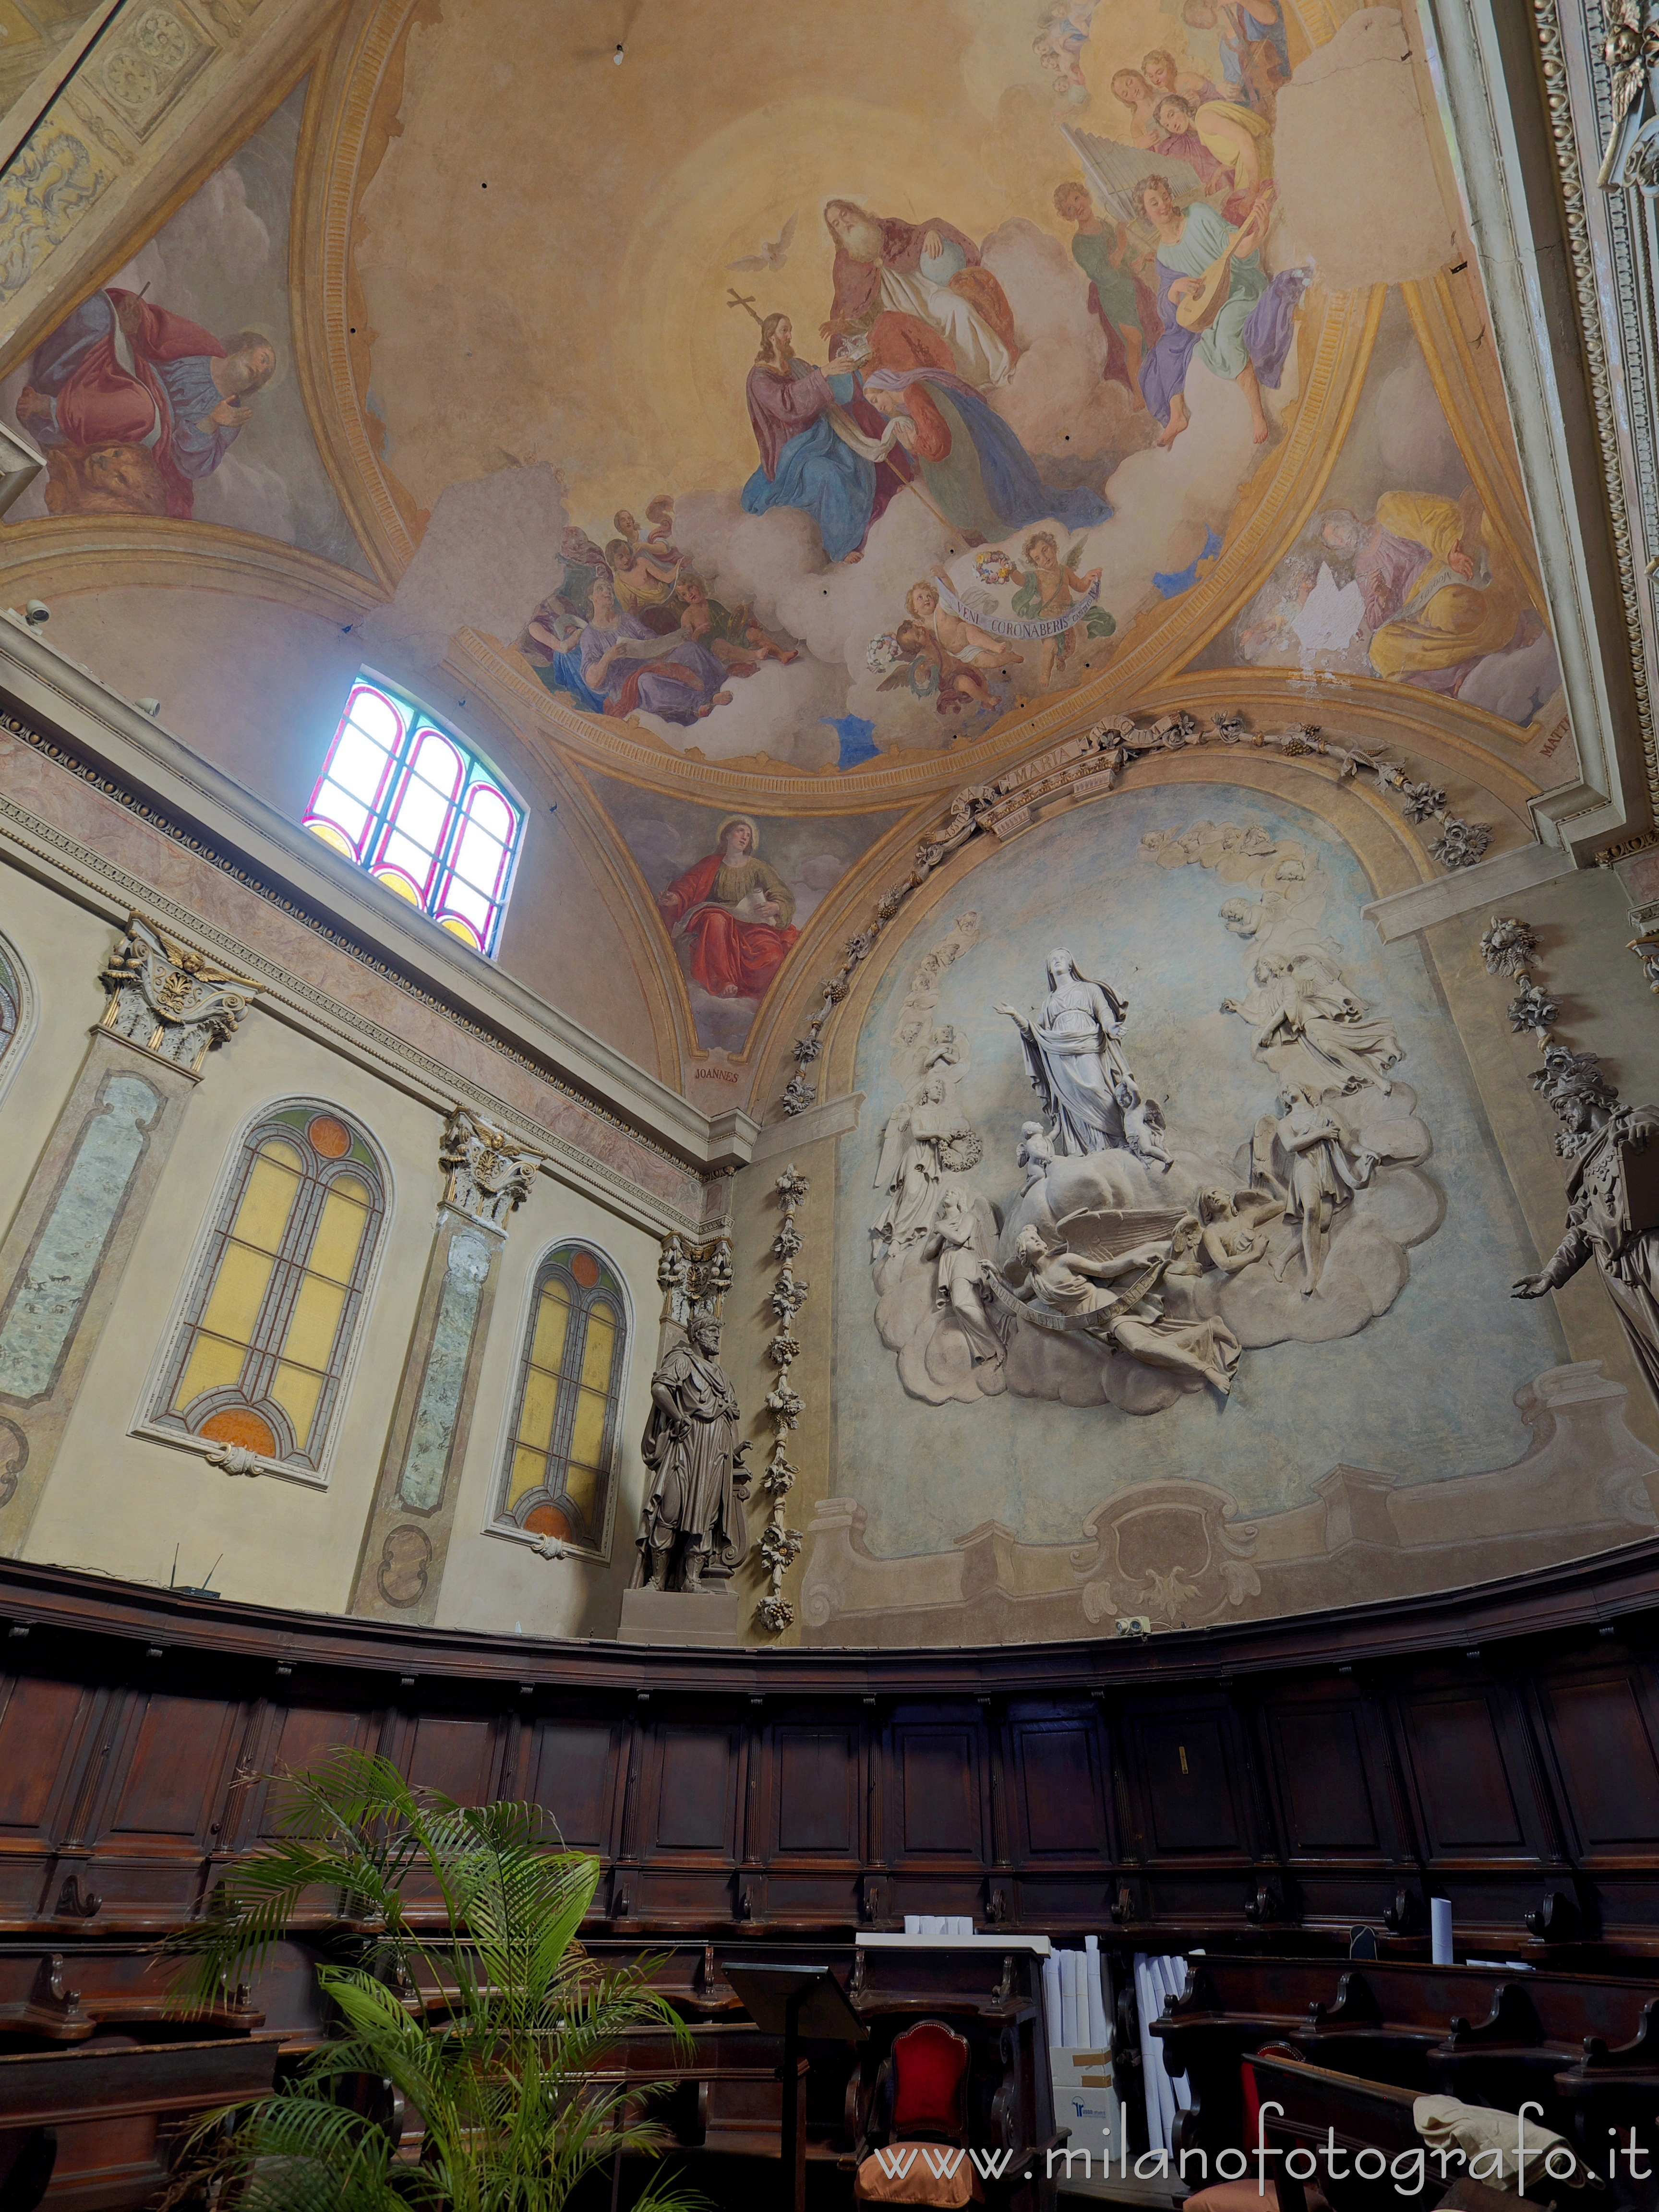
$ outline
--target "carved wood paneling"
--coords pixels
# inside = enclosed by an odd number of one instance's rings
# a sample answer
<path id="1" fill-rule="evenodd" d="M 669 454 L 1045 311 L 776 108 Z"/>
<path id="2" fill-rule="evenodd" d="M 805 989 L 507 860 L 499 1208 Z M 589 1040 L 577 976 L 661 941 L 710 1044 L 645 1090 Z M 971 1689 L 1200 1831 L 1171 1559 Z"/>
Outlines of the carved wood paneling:
<path id="1" fill-rule="evenodd" d="M 198 1911 L 220 1864 L 276 1822 L 275 1776 L 314 1765 L 339 1744 L 381 1751 L 416 1780 L 468 1804 L 520 1794 L 545 1805 L 567 1841 L 604 1862 L 594 1916 L 619 1936 L 892 1926 L 908 1911 L 972 1913 L 979 1923 L 1111 1934 L 1143 1948 L 1206 1940 L 1341 1947 L 1354 1921 L 1380 1925 L 1404 1893 L 1402 1933 L 1422 1939 L 1427 1894 L 1451 1896 L 1461 1930 L 1515 1951 L 1553 1892 L 1549 1932 L 1659 1950 L 1659 1543 L 1604 1567 L 1553 1571 L 1487 1600 L 1419 1605 L 1410 1632 L 1361 1614 L 1158 1639 L 1145 1650 L 1098 1645 L 927 1654 L 653 1653 L 648 1688 L 637 1651 L 592 1644 L 543 1644 L 220 1607 L 17 1562 L 0 1564 L 0 1628 L 11 1673 L 0 1677 L 0 1926 L 67 1939 L 151 1934 Z M 1472 1607 L 1491 1603 L 1482 1649 L 1468 1645 Z"/>

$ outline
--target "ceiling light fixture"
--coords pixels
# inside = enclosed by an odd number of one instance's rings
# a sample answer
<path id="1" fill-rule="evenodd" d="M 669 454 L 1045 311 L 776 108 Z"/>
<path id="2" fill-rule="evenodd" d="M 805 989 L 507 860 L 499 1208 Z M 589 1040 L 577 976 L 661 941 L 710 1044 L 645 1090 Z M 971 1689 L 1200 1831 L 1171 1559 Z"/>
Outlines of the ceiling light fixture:
<path id="1" fill-rule="evenodd" d="M 612 58 L 615 65 L 619 66 L 623 64 L 624 58 L 624 48 L 623 43 L 619 41 L 616 46 Z"/>

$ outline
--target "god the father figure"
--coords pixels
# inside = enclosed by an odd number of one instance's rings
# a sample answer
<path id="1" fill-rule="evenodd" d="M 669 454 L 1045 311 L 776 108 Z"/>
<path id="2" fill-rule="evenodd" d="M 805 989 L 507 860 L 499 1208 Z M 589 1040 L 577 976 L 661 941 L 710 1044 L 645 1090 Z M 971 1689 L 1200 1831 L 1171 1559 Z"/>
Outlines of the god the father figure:
<path id="1" fill-rule="evenodd" d="M 652 1377 L 653 1409 L 642 1438 L 642 1456 L 653 1478 L 642 1516 L 634 1585 L 698 1592 L 708 1571 L 724 1580 L 748 1547 L 744 1505 L 751 1480 L 741 1463 L 750 1445 L 738 1440 L 739 1409 L 729 1381 L 718 1360 L 721 1325 L 712 1315 L 694 1315 L 685 1340 L 672 1345 Z"/>

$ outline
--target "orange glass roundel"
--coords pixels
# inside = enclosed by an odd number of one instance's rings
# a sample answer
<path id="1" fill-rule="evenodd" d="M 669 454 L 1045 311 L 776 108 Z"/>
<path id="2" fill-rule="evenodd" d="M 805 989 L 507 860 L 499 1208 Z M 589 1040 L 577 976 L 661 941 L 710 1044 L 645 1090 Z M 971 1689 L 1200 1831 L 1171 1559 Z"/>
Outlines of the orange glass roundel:
<path id="1" fill-rule="evenodd" d="M 343 1122 L 331 1115 L 319 1115 L 308 1124 L 307 1133 L 314 1150 L 324 1158 L 335 1159 L 343 1157 L 351 1148 L 352 1133 Z"/>
<path id="2" fill-rule="evenodd" d="M 579 1251 L 573 1255 L 570 1264 L 572 1275 L 583 1290 L 591 1290 L 599 1279 L 599 1264 L 591 1254 L 586 1251 Z"/>

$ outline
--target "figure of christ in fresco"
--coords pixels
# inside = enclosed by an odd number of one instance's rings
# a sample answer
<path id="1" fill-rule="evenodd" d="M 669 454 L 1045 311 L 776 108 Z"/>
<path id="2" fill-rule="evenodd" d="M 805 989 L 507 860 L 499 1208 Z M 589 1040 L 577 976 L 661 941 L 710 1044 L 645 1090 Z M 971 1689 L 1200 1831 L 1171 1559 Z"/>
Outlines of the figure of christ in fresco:
<path id="1" fill-rule="evenodd" d="M 891 455 L 898 431 L 863 398 L 856 373 L 829 374 L 794 356 L 791 320 L 775 313 L 762 321 L 760 349 L 747 380 L 746 398 L 762 463 L 743 488 L 741 504 L 753 515 L 780 507 L 797 507 L 814 517 L 827 559 L 851 562 L 859 561 L 871 524 L 909 479 L 902 456 Z"/>
<path id="2" fill-rule="evenodd" d="M 46 502 L 52 514 L 102 512 L 191 517 L 195 484 L 216 469 L 254 411 L 249 403 L 275 372 L 276 354 L 270 340 L 258 331 L 240 331 L 222 341 L 192 321 L 117 286 L 86 299 L 37 349 L 16 404 L 17 421 L 47 452 L 51 473 Z"/>
<path id="3" fill-rule="evenodd" d="M 1089 282 L 1087 307 L 1106 336 L 1107 353 L 1102 381 L 1117 381 L 1128 391 L 1136 407 L 1145 404 L 1139 384 L 1143 355 L 1160 334 L 1161 322 L 1155 294 L 1139 275 L 1129 251 L 1127 225 L 1109 227 L 1101 221 L 1086 186 L 1072 179 L 1055 186 L 1053 199 L 1057 214 L 1075 226 L 1071 253 Z"/>
<path id="4" fill-rule="evenodd" d="M 720 824 L 715 835 L 719 850 L 703 858 L 667 886 L 656 902 L 677 945 L 686 949 L 691 977 L 714 997 L 728 1000 L 762 997 L 799 933 L 793 925 L 795 897 L 781 875 L 758 855 L 758 830 L 750 817 L 732 817 Z"/>
<path id="5" fill-rule="evenodd" d="M 621 611 L 609 580 L 597 577 L 591 586 L 592 621 L 580 632 L 575 646 L 578 670 L 589 699 L 597 697 L 605 715 L 622 718 L 641 708 L 672 723 L 687 724 L 707 717 L 714 705 L 728 703 L 732 695 L 721 688 L 727 672 L 707 647 L 688 635 L 654 635 L 636 616 Z"/>
<path id="6" fill-rule="evenodd" d="M 1102 495 L 1084 488 L 1062 489 L 1044 483 L 1013 429 L 951 366 L 951 349 L 937 331 L 909 313 L 881 314 L 872 327 L 862 386 L 872 407 L 905 425 L 902 440 L 934 510 L 972 544 L 985 543 L 1040 520 L 1055 519 L 1069 530 L 1086 530 L 1110 518 L 1112 509 Z"/>
<path id="7" fill-rule="evenodd" d="M 1321 536 L 1328 550 L 1351 562 L 1362 593 L 1370 660 L 1379 675 L 1455 696 L 1482 658 L 1530 641 L 1537 634 L 1537 617 L 1528 607 L 1509 565 L 1486 528 L 1478 501 L 1470 494 L 1462 503 L 1425 494 L 1390 491 L 1378 499 L 1369 526 L 1347 509 L 1332 509 L 1322 520 Z"/>
<path id="8" fill-rule="evenodd" d="M 872 215 L 848 200 L 836 199 L 825 204 L 824 222 L 836 243 L 831 313 L 820 334 L 830 340 L 830 359 L 857 354 L 859 341 L 884 310 L 912 316 L 938 332 L 950 346 L 954 370 L 975 390 L 1007 380 L 1019 356 L 1012 310 L 1000 283 L 981 263 L 980 250 L 965 234 L 937 218 L 919 225 Z"/>
<path id="9" fill-rule="evenodd" d="M 1157 443 L 1167 448 L 1190 424 L 1184 393 L 1185 380 L 1194 355 L 1217 377 L 1237 381 L 1249 404 L 1254 442 L 1265 444 L 1271 433 L 1260 394 L 1262 383 L 1276 390 L 1294 333 L 1296 310 L 1306 282 L 1306 271 L 1295 268 L 1268 278 L 1261 264 L 1259 249 L 1271 218 L 1272 192 L 1263 190 L 1244 225 L 1235 230 L 1207 203 L 1197 202 L 1183 211 L 1176 203 L 1166 179 L 1154 173 L 1135 186 L 1136 208 L 1153 224 L 1158 237 L 1157 267 L 1164 331 L 1143 366 L 1141 383 L 1148 405 L 1165 428 Z M 1227 294 L 1206 329 L 1200 333 L 1183 329 L 1176 318 L 1179 302 L 1202 293 L 1206 274 L 1226 257 Z"/>

